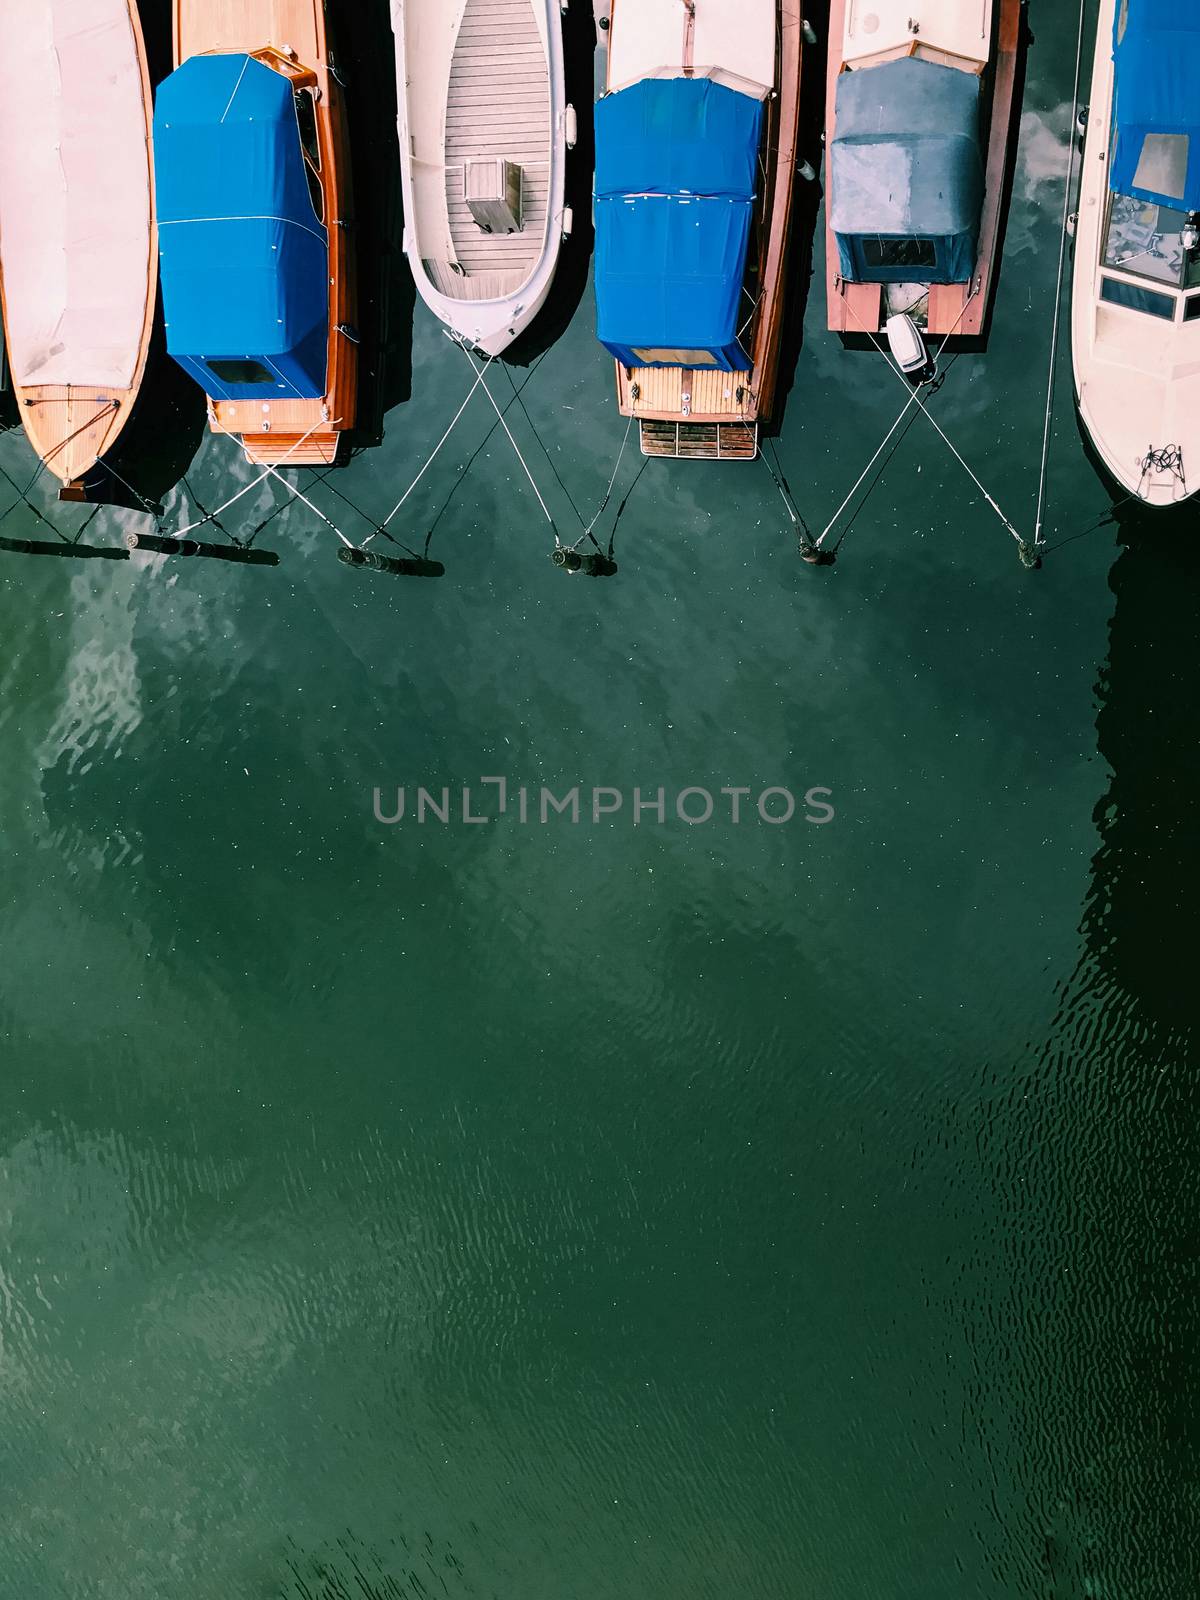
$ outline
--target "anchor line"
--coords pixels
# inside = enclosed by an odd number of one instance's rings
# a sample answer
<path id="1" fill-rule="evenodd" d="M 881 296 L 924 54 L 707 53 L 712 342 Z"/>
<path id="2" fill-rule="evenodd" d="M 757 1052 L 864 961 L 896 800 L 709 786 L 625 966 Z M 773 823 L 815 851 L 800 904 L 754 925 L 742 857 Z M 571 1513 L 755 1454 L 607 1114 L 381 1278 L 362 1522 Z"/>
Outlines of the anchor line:
<path id="1" fill-rule="evenodd" d="M 628 420 L 626 429 L 609 484 L 597 510 L 591 521 L 586 527 L 582 536 L 570 548 L 573 552 L 583 543 L 584 537 L 590 538 L 599 551 L 600 547 L 594 536 L 594 529 L 602 516 L 610 501 L 628 443 L 634 420 L 632 413 Z M 612 546 L 610 542 L 609 554 L 611 558 Z"/>
<path id="2" fill-rule="evenodd" d="M 1042 533 L 1046 486 L 1051 445 L 1052 421 L 1067 248 L 1067 230 L 1076 156 L 1076 127 L 1078 118 L 1086 5 L 1087 0 L 1080 0 L 1072 109 L 1069 127 L 1069 157 L 1063 205 L 1056 283 L 1056 291 L 1047 382 L 1043 435 L 1033 544 L 1035 549 L 1043 544 Z"/>
<path id="3" fill-rule="evenodd" d="M 169 537 L 182 538 L 211 522 L 217 523 L 219 518 L 235 504 L 273 475 L 278 476 L 274 468 L 267 467 L 260 475 L 244 486 L 212 512 L 205 512 L 202 517 L 171 533 Z M 325 422 L 318 422 L 303 436 L 294 443 L 281 459 L 279 465 L 283 465 L 319 428 L 326 426 Z M 210 425 L 216 433 L 235 440 L 239 437 L 221 426 L 210 407 L 209 415 Z M 280 479 L 288 487 L 286 480 Z"/>
<path id="4" fill-rule="evenodd" d="M 929 411 L 923 402 L 920 407 L 921 414 L 928 420 L 1017 544 L 1024 551 L 1029 547 L 1019 532 Z M 851 311 L 877 351 L 883 356 L 888 369 L 904 387 L 908 388 L 908 380 L 880 343 L 874 332 L 866 327 L 851 305 Z M 944 337 L 935 355 L 936 362 L 959 325 L 971 302 L 980 291 L 978 285 L 965 302 L 953 326 Z M 916 397 L 922 392 L 916 389 L 887 435 L 889 440 Z M 817 541 L 818 547 L 832 528 L 832 522 Z M 873 460 L 882 452 L 882 447 Z"/>
<path id="5" fill-rule="evenodd" d="M 493 420 L 483 438 L 460 468 L 455 480 L 430 523 L 423 554 L 427 557 L 434 533 L 464 478 L 498 429 L 499 423 Z M 506 414 L 528 384 L 545 358 L 546 352 L 544 351 L 532 364 L 519 386 L 514 385 L 514 398 L 508 402 L 504 408 Z M 393 538 L 389 533 L 384 537 Z"/>
<path id="6" fill-rule="evenodd" d="M 486 370 L 491 358 L 486 361 L 482 369 L 477 369 L 472 354 L 461 341 L 456 340 L 470 366 L 477 376 L 503 430 L 506 434 L 544 515 L 555 537 L 556 546 L 561 546 L 561 541 L 552 515 L 512 432 L 486 381 Z"/>
<path id="7" fill-rule="evenodd" d="M 486 388 L 485 375 L 495 357 L 486 356 L 482 369 L 477 370 L 474 382 L 451 422 L 413 480 L 392 509 L 379 526 L 378 532 L 384 532 L 416 488 L 448 440 L 481 384 Z M 474 360 L 470 361 L 474 371 Z"/>
<path id="8" fill-rule="evenodd" d="M 157 516 L 156 508 L 130 483 L 105 460 L 102 458 L 98 460 L 97 465 L 125 488 L 138 500 L 144 512 L 152 517 Z"/>
<path id="9" fill-rule="evenodd" d="M 32 512 L 36 519 L 50 529 L 55 535 L 66 543 L 70 543 L 69 539 L 29 500 L 6 470 L 0 467 L 0 475 L 13 491 L 17 498 L 6 510 L 0 520 L 4 520 L 15 510 L 18 503 L 22 503 Z"/>
<path id="10" fill-rule="evenodd" d="M 355 548 L 351 541 L 334 522 L 297 487 L 284 478 L 276 466 L 267 465 L 259 483 L 267 476 L 275 479 L 316 516 L 329 527 L 347 548 Z M 213 416 L 212 423 L 215 430 L 245 447 L 241 437 L 223 428 Z M 307 435 L 292 446 L 279 463 L 281 467 L 288 457 L 306 441 Z M 319 427 L 331 426 L 335 431 L 341 424 L 340 418 L 331 425 L 321 422 L 308 431 L 311 435 Z"/>

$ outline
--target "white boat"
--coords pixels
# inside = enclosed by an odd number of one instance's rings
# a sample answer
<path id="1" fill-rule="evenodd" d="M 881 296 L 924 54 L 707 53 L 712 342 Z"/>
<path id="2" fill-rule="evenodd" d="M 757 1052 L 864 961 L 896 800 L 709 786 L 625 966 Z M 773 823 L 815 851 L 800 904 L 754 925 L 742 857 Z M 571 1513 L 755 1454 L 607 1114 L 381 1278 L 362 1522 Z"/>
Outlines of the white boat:
<path id="1" fill-rule="evenodd" d="M 391 0 L 398 73 L 398 119 L 405 218 L 404 244 L 419 292 L 432 311 L 469 345 L 490 356 L 498 355 L 530 325 L 549 295 L 562 243 L 572 226 L 565 200 L 566 150 L 575 143 L 575 114 L 566 102 L 560 0 Z"/>
<path id="2" fill-rule="evenodd" d="M 1119 0 L 1101 1 L 1074 247 L 1072 338 L 1076 394 L 1081 416 L 1102 464 L 1126 491 L 1155 507 L 1179 503 L 1200 489 L 1200 77 L 1200 10 L 1189 0 Z"/>
<path id="3" fill-rule="evenodd" d="M 150 148 L 151 94 L 137 0 L 11 0 L 0 7 L 0 266 L 13 389 L 25 430 L 47 469 L 59 478 L 63 498 L 82 499 L 89 471 L 110 451 L 129 420 L 145 369 L 157 294 L 157 260 Z"/>

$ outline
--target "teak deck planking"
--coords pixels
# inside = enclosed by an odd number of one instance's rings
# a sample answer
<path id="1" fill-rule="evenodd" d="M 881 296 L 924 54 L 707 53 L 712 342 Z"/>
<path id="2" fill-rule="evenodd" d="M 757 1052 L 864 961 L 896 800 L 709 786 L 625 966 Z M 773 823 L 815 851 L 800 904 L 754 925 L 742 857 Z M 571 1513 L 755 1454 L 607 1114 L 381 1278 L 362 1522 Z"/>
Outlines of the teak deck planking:
<path id="1" fill-rule="evenodd" d="M 980 337 L 985 326 L 996 279 L 1015 103 L 1015 92 L 1022 26 L 1021 0 L 999 0 L 993 59 L 986 70 L 992 75 L 988 147 L 976 271 L 969 283 L 930 286 L 927 330 L 930 335 L 957 338 Z M 826 246 L 828 325 L 834 331 L 851 335 L 878 335 L 885 325 L 883 285 L 855 284 L 842 281 L 837 243 L 829 218 L 828 167 L 835 129 L 836 87 L 843 66 L 842 49 L 848 0 L 833 0 L 830 19 L 826 101 Z"/>
<path id="2" fill-rule="evenodd" d="M 143 33 L 136 0 L 128 0 L 129 18 L 141 72 L 146 128 L 146 160 L 151 206 L 145 315 L 132 381 L 127 388 L 68 385 L 18 385 L 14 379 L 13 390 L 25 430 L 42 462 L 62 481 L 62 498 L 84 498 L 83 481 L 91 469 L 111 450 L 129 420 L 143 380 L 150 345 L 157 301 L 158 251 L 154 212 L 153 135 L 153 100 Z"/>
<path id="3" fill-rule="evenodd" d="M 213 401 L 214 431 L 240 435 L 249 460 L 263 466 L 333 464 L 341 435 L 357 420 L 358 348 L 339 328 L 353 323 L 356 303 L 351 224 L 350 161 L 343 93 L 331 69 L 323 0 L 173 0 L 176 66 L 196 54 L 272 50 L 290 58 L 292 70 L 315 76 L 315 108 L 330 255 L 330 298 L 326 396 L 317 400 Z"/>
<path id="4" fill-rule="evenodd" d="M 745 423 L 748 429 L 771 414 L 775 392 L 786 295 L 785 276 L 789 253 L 799 121 L 802 62 L 801 0 L 779 0 L 778 80 L 775 95 L 767 102 L 763 142 L 770 160 L 758 220 L 759 254 L 755 281 L 760 287 L 750 346 L 751 368 L 748 372 L 671 368 L 628 368 L 615 365 L 620 414 L 645 420 L 692 424 Z M 614 0 L 612 29 L 619 27 L 619 2 Z M 638 399 L 632 398 L 634 384 L 639 388 Z"/>

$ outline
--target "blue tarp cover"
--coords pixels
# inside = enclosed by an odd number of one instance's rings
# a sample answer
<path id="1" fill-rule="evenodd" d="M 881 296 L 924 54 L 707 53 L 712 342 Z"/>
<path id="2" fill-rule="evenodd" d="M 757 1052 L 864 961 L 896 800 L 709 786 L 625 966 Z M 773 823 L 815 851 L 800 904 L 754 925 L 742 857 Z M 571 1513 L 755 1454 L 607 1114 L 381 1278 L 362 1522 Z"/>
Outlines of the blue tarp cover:
<path id="1" fill-rule="evenodd" d="M 1115 133 L 1109 183 L 1114 192 L 1188 211 L 1200 209 L 1200 7 L 1195 0 L 1129 0 L 1118 5 L 1114 43 L 1115 77 L 1114 125 Z"/>
<path id="2" fill-rule="evenodd" d="M 750 228 L 762 121 L 761 102 L 706 79 L 649 79 L 601 100 L 596 110 L 596 285 L 598 338 L 625 365 L 705 365 L 738 372 L 750 365 L 738 342 L 737 331 Z M 641 351 L 687 352 L 673 359 L 647 361 Z"/>
<path id="3" fill-rule="evenodd" d="M 980 79 L 974 74 L 913 56 L 839 74 L 836 92 L 836 131 L 830 156 L 831 222 L 838 242 L 841 274 L 848 282 L 967 282 L 974 271 L 983 193 L 983 159 L 980 146 Z M 933 265 L 882 266 L 867 257 L 873 241 L 913 238 L 929 241 L 933 249 Z"/>
<path id="4" fill-rule="evenodd" d="M 282 75 L 244 54 L 198 56 L 187 61 L 159 87 L 155 113 L 155 165 L 162 278 L 168 350 L 215 399 L 319 398 L 325 394 L 328 327 L 328 238 L 314 210 L 306 176 L 292 87 Z M 253 362 L 271 373 L 271 382 L 228 381 L 213 370 L 211 362 Z"/>

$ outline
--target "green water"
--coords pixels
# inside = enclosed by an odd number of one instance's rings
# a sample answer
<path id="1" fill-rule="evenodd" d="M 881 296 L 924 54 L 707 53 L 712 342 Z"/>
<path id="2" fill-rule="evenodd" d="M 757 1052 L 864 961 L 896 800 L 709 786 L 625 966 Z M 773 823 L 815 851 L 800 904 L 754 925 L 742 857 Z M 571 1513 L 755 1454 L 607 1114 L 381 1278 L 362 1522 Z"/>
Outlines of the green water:
<path id="1" fill-rule="evenodd" d="M 1063 365 L 1043 572 L 1022 573 L 1011 541 L 928 426 L 912 429 L 826 571 L 803 567 L 764 468 L 648 465 L 619 516 L 615 581 L 563 577 L 512 451 L 478 398 L 400 523 L 419 544 L 458 481 L 431 543 L 448 576 L 428 583 L 361 577 L 336 564 L 334 535 L 302 506 L 284 510 L 258 537 L 279 567 L 0 558 L 0 1060 L 0 1594 L 3 1600 L 390 1596 L 610 1600 L 1181 1600 L 1198 1592 L 1195 982 L 1197 518 L 1119 515 L 1080 447 Z M 937 414 L 1013 519 L 1031 527 L 1074 56 L 1074 17 L 1037 5 L 1014 197 L 991 352 L 954 363 Z M 516 786 L 831 788 L 831 824 L 584 822 L 378 825 L 371 793 L 505 776 Z M 601 499 L 623 435 L 577 259 L 566 267 L 568 327 L 512 371 L 528 411 L 511 422 L 564 529 Z M 363 322 L 387 343 L 385 439 L 311 496 L 345 527 L 391 507 L 467 392 L 466 363 L 407 293 L 393 252 Z M 818 271 L 777 448 L 806 519 L 822 528 L 899 408 L 877 361 L 826 336 Z M 226 496 L 249 472 L 166 379 L 156 467 L 171 520 Z M 358 16 L 358 116 L 382 139 L 386 36 L 374 5 Z M 19 431 L 0 439 L 0 465 L 23 487 L 34 464 Z M 142 518 L 105 507 L 84 542 L 113 545 Z M 641 463 L 630 452 L 604 524 L 605 537 Z M 33 502 L 71 530 L 87 512 L 55 506 L 40 482 Z M 280 498 L 263 487 L 234 531 L 261 521 Z M 22 511 L 2 531 L 40 536 Z"/>

